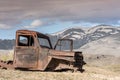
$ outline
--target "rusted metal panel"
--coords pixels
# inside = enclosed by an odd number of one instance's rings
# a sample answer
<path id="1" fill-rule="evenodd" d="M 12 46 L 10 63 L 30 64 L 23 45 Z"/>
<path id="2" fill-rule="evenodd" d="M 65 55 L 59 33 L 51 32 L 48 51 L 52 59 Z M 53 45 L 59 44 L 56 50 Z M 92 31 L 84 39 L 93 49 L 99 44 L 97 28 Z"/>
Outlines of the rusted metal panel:
<path id="1" fill-rule="evenodd" d="M 61 51 L 55 50 L 51 50 L 49 51 L 50 55 L 57 56 L 70 56 L 74 57 L 74 52 L 66 51 Z"/>
<path id="2" fill-rule="evenodd" d="M 49 52 L 48 54 L 49 50 L 50 49 L 41 48 L 40 54 L 39 55 L 39 59 L 41 66 L 40 65 L 41 69 L 41 70 L 45 70 L 46 67 L 49 62 L 48 57 Z"/>
<path id="3" fill-rule="evenodd" d="M 16 54 L 16 61 L 15 66 L 17 67 L 30 68 L 37 67 L 38 55 L 35 49 L 33 48 L 22 48 L 24 47 L 20 48 L 22 47 L 18 48 L 20 47 L 16 48 L 16 52 L 15 50 Z"/>
<path id="4" fill-rule="evenodd" d="M 73 57 L 68 57 L 62 56 L 64 57 L 58 56 L 52 56 L 52 58 L 64 60 L 74 62 L 75 61 Z"/>

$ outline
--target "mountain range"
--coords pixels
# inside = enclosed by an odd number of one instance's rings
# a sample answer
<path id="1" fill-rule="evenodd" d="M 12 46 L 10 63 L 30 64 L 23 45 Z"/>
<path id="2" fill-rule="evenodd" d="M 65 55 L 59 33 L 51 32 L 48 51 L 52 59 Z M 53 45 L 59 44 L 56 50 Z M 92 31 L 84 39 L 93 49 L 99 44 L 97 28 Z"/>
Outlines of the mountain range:
<path id="1" fill-rule="evenodd" d="M 87 28 L 75 27 L 67 29 L 57 32 L 53 34 L 47 34 L 50 38 L 51 42 L 52 40 L 52 45 L 54 46 L 56 42 L 59 38 L 68 38 L 73 40 L 73 44 L 74 44 L 73 46 L 74 50 L 81 50 L 86 52 L 86 53 L 90 51 L 90 53 L 97 53 L 97 49 L 98 51 L 98 53 L 102 53 L 101 51 L 103 50 L 103 52 L 105 51 L 109 51 L 111 55 L 113 50 L 113 53 L 114 51 L 116 55 L 118 50 L 120 53 L 120 27 L 115 27 L 107 25 L 99 25 L 91 28 Z M 0 40 L 0 49 L 12 49 L 14 45 L 15 40 Z"/>
<path id="2" fill-rule="evenodd" d="M 4 40 L 0 39 L 0 50 L 4 50 L 13 49 L 13 48 L 15 44 L 15 40 L 14 39 L 10 40 L 11 39 L 6 39 Z"/>
<path id="3" fill-rule="evenodd" d="M 97 40 L 106 38 L 112 35 L 116 35 L 116 37 L 119 37 L 120 32 L 120 28 L 119 27 L 115 27 L 104 25 L 99 25 L 88 29 L 84 29 L 80 28 L 81 27 L 67 29 L 53 34 L 50 35 L 52 35 L 52 39 L 64 38 L 68 38 L 73 40 L 74 42 L 74 49 L 78 49 L 84 46 L 89 43 L 94 42 L 92 41 L 97 41 Z M 100 42 L 99 44 L 101 44 Z"/>

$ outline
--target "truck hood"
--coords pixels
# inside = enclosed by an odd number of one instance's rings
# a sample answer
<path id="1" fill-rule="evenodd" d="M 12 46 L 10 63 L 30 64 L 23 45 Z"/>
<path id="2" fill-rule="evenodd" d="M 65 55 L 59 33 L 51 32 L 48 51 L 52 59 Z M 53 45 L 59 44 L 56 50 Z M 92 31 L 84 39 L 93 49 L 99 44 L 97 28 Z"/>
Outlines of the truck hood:
<path id="1" fill-rule="evenodd" d="M 66 56 L 73 57 L 74 57 L 75 53 L 74 52 L 66 51 L 62 51 L 54 50 L 50 50 L 49 53 L 50 55 L 57 56 L 64 56 L 68 57 Z"/>

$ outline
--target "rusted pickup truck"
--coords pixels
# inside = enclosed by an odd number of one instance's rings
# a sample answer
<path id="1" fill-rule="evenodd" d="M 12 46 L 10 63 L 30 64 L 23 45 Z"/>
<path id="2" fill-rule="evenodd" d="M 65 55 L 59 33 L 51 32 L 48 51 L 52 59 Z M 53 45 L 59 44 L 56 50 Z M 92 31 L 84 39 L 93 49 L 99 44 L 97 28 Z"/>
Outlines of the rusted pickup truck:
<path id="1" fill-rule="evenodd" d="M 69 69 L 75 71 L 83 71 L 83 69 L 82 68 L 85 63 L 83 60 L 83 57 L 82 52 L 73 52 L 73 41 L 70 39 L 58 39 L 58 40 L 54 48 L 53 48 L 50 40 L 48 36 L 41 33 L 35 31 L 25 30 L 20 30 L 16 31 L 16 39 L 14 53 L 13 61 L 0 61 L 0 67 L 5 69 L 10 68 L 16 69 L 16 68 L 32 70 L 37 70 L 44 71 L 48 70 L 51 71 L 58 70 Z M 71 49 L 62 51 L 62 44 L 68 43 L 66 42 L 68 42 L 70 46 L 66 45 Z"/>

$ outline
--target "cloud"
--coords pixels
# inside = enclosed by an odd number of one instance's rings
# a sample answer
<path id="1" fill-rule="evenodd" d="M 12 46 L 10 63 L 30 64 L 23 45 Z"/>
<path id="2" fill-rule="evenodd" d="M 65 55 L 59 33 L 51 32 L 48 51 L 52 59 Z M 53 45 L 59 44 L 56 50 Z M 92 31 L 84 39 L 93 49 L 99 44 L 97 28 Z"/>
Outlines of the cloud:
<path id="1" fill-rule="evenodd" d="M 34 20 L 31 24 L 31 26 L 36 27 L 41 26 L 42 25 L 42 21 L 38 20 Z"/>
<path id="2" fill-rule="evenodd" d="M 4 24 L 0 24 L 0 29 L 10 29 L 11 27 L 11 26 Z"/>
<path id="3" fill-rule="evenodd" d="M 36 28 L 43 25 L 43 22 L 39 20 L 35 20 L 28 26 L 24 26 L 24 28 Z"/>
<path id="4" fill-rule="evenodd" d="M 120 0 L 10 0 L 0 0 L 0 22 L 5 23 L 3 24 L 10 25 L 12 28 L 12 25 L 20 24 L 23 20 L 32 19 L 32 20 L 39 19 L 50 19 L 48 20 L 52 22 L 50 23 L 57 21 L 64 21 L 62 22 L 69 21 L 75 22 L 78 21 L 78 22 L 80 21 L 96 23 L 102 23 L 115 22 L 119 20 L 120 16 L 120 4 L 119 6 Z"/>

